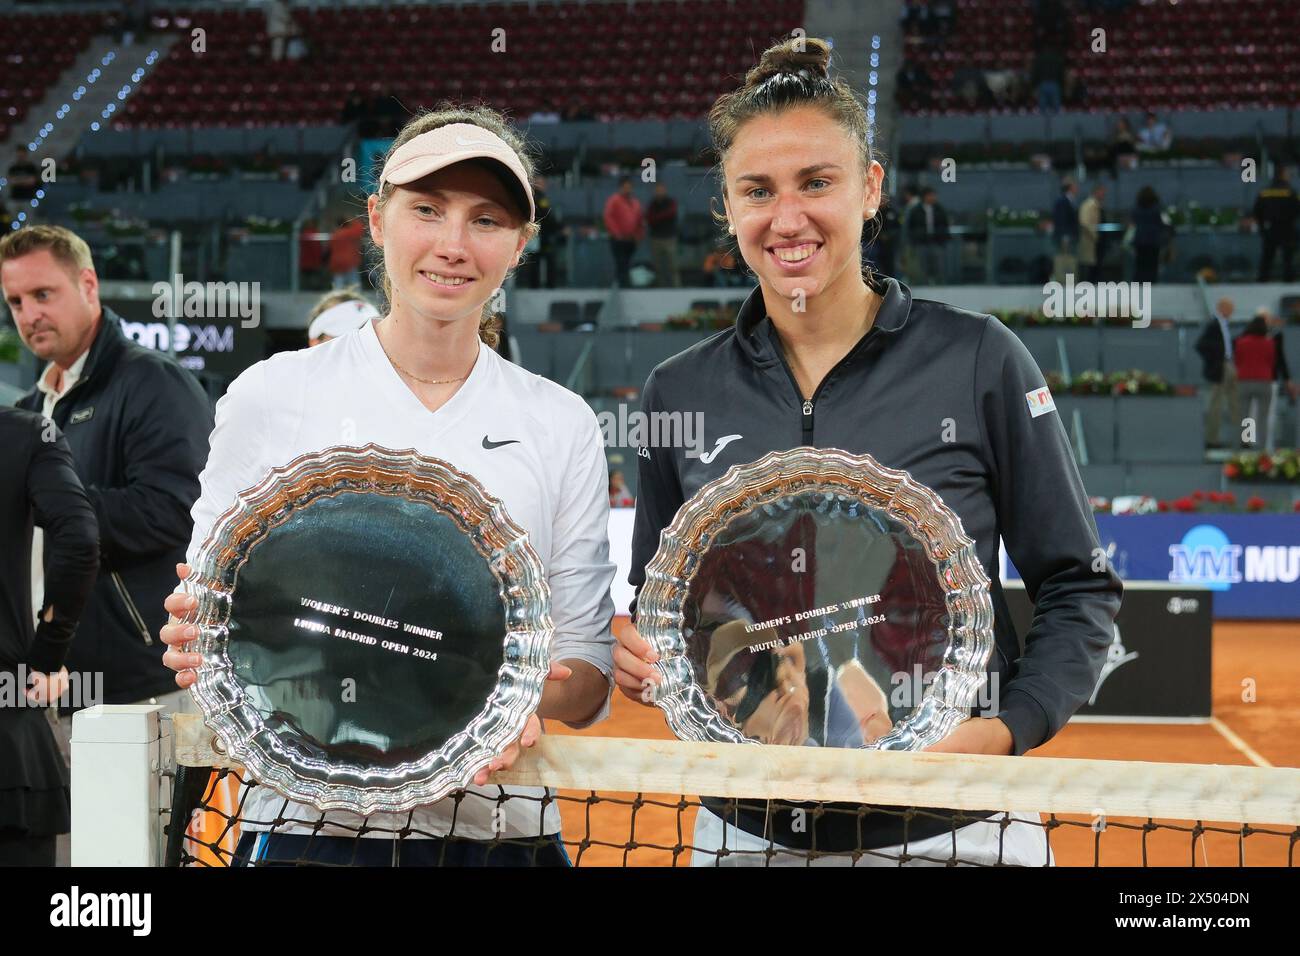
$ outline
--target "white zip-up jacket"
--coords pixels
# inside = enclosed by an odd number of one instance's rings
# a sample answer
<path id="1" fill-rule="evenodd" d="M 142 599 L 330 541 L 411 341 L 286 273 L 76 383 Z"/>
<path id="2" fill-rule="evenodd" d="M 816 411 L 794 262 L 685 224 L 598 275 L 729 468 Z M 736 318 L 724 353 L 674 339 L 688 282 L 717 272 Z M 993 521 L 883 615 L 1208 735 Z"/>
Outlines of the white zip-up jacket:
<path id="1" fill-rule="evenodd" d="M 331 446 L 363 446 L 372 442 L 391 449 L 410 448 L 445 461 L 480 481 L 488 492 L 502 501 L 511 519 L 524 529 L 547 574 L 555 632 L 550 654 L 553 661 L 583 660 L 597 667 L 612 684 L 611 583 L 615 570 L 608 553 L 608 481 L 604 447 L 595 416 L 579 395 L 510 363 L 482 343 L 473 372 L 450 401 L 431 414 L 403 382 L 383 351 L 372 322 L 359 329 L 315 348 L 277 354 L 241 373 L 218 404 L 210 454 L 201 476 L 201 494 L 193 509 L 194 533 L 186 556 L 192 565 L 216 520 L 235 502 L 237 494 L 254 486 L 273 468 Z M 417 836 L 446 835 L 455 811 L 455 835 L 477 839 L 529 837 L 558 831 L 561 823 L 554 802 L 541 814 L 537 799 L 505 800 L 505 820 L 493 820 L 500 786 L 472 789 L 456 809 L 449 800 L 415 810 L 408 823 Z M 277 826 L 276 832 L 306 832 L 322 815 L 309 806 L 289 803 L 266 787 L 256 787 L 244 806 L 245 830 L 260 830 L 277 817 L 309 822 Z M 331 811 L 321 835 L 354 836 L 360 817 Z M 368 822 L 381 838 L 407 826 L 408 814 L 374 815 Z M 541 788 L 506 787 L 507 792 L 541 798 Z M 608 697 L 589 725 L 608 715 Z"/>

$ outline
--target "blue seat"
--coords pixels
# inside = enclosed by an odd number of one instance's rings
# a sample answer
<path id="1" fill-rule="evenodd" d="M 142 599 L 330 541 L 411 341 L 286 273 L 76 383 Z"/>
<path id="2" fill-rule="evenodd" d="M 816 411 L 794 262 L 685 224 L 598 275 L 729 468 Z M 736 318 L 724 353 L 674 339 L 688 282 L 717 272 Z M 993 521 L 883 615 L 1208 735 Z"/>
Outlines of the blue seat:
<path id="1" fill-rule="evenodd" d="M 1117 399 L 1116 426 L 1118 460 L 1133 462 L 1198 463 L 1204 462 L 1204 415 L 1200 397 L 1153 397 L 1131 396 Z"/>

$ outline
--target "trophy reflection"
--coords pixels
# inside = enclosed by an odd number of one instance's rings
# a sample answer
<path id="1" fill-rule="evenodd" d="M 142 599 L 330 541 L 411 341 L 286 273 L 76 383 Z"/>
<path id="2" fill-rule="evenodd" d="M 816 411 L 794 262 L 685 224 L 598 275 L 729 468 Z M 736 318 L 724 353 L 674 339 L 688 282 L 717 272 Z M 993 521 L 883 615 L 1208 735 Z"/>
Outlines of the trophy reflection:
<path id="1" fill-rule="evenodd" d="M 836 665 L 809 668 L 807 654 L 823 654 L 823 647 L 816 642 L 784 644 L 773 627 L 747 632 L 748 622 L 740 618 L 721 625 L 714 631 L 706 667 L 707 686 L 720 713 L 735 723 L 746 736 L 762 743 L 804 746 L 861 747 L 883 736 L 893 727 L 886 693 L 855 658 Z"/>

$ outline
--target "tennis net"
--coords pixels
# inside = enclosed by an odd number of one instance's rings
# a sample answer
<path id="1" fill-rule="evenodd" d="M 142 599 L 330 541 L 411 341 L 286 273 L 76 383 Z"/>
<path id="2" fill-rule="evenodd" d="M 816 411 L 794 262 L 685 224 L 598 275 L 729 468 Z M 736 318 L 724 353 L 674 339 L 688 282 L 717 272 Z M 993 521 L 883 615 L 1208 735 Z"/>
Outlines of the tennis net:
<path id="1" fill-rule="evenodd" d="M 168 865 L 226 866 L 249 859 L 247 834 L 291 834 L 294 840 L 262 863 L 342 865 L 375 862 L 377 850 L 386 863 L 569 862 L 579 866 L 890 866 L 901 865 L 1046 866 L 1295 866 L 1300 852 L 1300 769 L 1146 762 L 906 753 L 547 735 L 512 768 L 485 786 L 449 797 L 449 826 L 430 830 L 417 812 L 371 819 L 333 812 L 292 815 L 284 798 L 254 799 L 261 787 L 213 748 L 214 738 L 198 717 L 179 716 L 156 724 L 173 759 L 157 761 L 159 862 Z M 513 823 L 484 836 L 482 821 L 507 816 Z M 74 856 L 79 829 L 74 805 Z"/>

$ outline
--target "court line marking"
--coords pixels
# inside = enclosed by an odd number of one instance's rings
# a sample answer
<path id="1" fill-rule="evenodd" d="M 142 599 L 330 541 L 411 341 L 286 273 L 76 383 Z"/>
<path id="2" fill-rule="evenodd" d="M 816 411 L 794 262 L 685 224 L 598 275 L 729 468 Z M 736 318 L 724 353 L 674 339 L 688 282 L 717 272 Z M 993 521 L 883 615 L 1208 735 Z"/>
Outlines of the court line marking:
<path id="1" fill-rule="evenodd" d="M 1212 717 L 1210 723 L 1228 742 L 1242 753 L 1258 767 L 1270 767 L 1274 765 L 1252 748 L 1218 717 Z"/>

